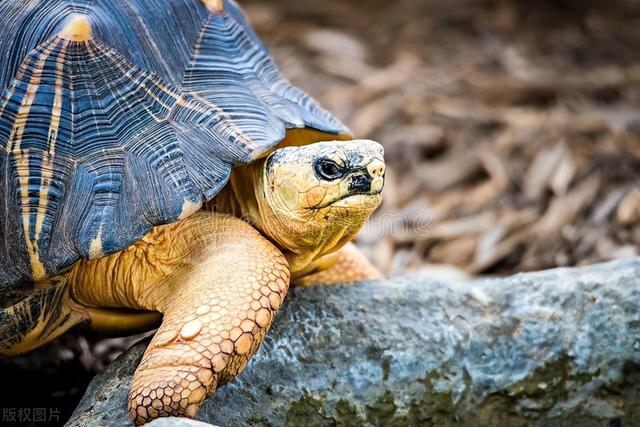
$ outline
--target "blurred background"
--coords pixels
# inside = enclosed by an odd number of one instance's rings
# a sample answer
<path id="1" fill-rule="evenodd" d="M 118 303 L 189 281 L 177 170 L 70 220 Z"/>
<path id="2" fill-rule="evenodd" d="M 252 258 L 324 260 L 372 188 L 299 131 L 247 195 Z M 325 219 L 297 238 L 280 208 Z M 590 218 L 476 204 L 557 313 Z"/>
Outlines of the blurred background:
<path id="1" fill-rule="evenodd" d="M 395 0 L 239 0 L 256 29 L 271 50 L 285 75 L 345 122 L 358 138 L 376 139 L 385 146 L 389 171 L 384 204 L 357 241 L 379 268 L 391 275 L 411 273 L 450 278 L 504 274 L 562 266 L 586 264 L 639 254 L 640 248 L 640 0 Z M 9 408 L 42 407 L 59 409 L 59 416 L 46 425 L 61 424 L 67 419 L 92 376 L 137 338 L 102 340 L 75 334 L 21 359 L 0 361 L 0 378 L 16 378 L 11 387 L 0 387 L 0 401 Z"/>
<path id="2" fill-rule="evenodd" d="M 640 2 L 633 0 L 594 1 L 582 0 L 475 0 L 325 1 L 302 0 L 294 1 L 242 1 L 256 28 L 271 49 L 285 75 L 316 98 L 349 126 L 357 137 L 376 139 L 385 146 L 388 171 L 384 205 L 359 239 L 376 265 L 391 275 L 413 272 L 450 277 L 484 274 L 503 274 L 561 266 L 585 264 L 639 254 L 640 230 Z"/>

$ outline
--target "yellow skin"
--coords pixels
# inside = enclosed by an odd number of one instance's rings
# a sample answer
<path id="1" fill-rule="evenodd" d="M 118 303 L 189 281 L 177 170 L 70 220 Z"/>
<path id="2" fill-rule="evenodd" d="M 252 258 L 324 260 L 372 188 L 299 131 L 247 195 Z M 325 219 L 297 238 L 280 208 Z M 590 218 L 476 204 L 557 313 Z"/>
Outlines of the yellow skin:
<path id="1" fill-rule="evenodd" d="M 380 203 L 385 171 L 382 146 L 372 141 L 335 141 L 296 146 L 319 136 L 316 132 L 294 132 L 269 156 L 234 170 L 229 185 L 202 210 L 181 221 L 155 228 L 140 241 L 123 251 L 104 258 L 79 262 L 67 273 L 48 282 L 60 295 L 60 309 L 54 316 L 43 311 L 34 328 L 14 347 L 4 353 L 15 354 L 28 351 L 55 338 L 77 323 L 88 320 L 93 328 L 117 334 L 153 328 L 163 319 L 135 374 L 129 397 L 129 409 L 132 420 L 139 425 L 161 416 L 181 416 L 194 417 L 203 400 L 242 371 L 262 341 L 286 295 L 290 282 L 306 286 L 322 283 L 328 284 L 380 277 L 379 273 L 349 242 Z"/>

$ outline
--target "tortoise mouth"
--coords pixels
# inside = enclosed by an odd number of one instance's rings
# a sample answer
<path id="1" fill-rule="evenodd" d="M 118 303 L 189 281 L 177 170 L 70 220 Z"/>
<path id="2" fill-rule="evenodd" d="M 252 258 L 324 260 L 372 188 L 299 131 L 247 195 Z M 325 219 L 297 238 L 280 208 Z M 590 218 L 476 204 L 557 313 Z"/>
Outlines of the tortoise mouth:
<path id="1" fill-rule="evenodd" d="M 327 202 L 319 206 L 308 208 L 314 210 L 330 207 L 337 207 L 351 209 L 359 209 L 359 210 L 372 208 L 376 208 L 382 201 L 382 189 L 377 190 L 367 191 L 359 191 L 351 192 L 333 200 Z"/>

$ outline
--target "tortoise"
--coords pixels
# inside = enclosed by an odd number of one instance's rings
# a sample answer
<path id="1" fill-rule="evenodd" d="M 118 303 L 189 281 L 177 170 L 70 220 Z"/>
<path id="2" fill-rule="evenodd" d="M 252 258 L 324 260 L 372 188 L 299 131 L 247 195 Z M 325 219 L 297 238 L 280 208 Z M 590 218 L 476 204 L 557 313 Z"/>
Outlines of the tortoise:
<path id="1" fill-rule="evenodd" d="M 282 76 L 269 53 L 233 0 L 6 0 L 0 3 L 0 18 L 5 29 L 0 39 L 0 85 L 3 90 L 0 102 L 0 354 L 19 355 L 43 345 L 78 325 L 117 336 L 159 327 L 135 373 L 128 400 L 131 419 L 138 425 L 161 416 L 194 416 L 203 400 L 243 370 L 263 339 L 291 285 L 327 284 L 380 277 L 376 269 L 350 242 L 382 200 L 385 168 L 382 146 L 371 140 L 354 140 L 345 126 Z"/>

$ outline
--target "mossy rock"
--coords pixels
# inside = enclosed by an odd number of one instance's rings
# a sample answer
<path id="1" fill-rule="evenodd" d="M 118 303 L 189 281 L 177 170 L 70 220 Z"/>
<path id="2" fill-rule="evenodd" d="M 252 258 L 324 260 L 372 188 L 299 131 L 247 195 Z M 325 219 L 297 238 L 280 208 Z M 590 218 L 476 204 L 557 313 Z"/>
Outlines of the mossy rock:
<path id="1" fill-rule="evenodd" d="M 290 290 L 289 297 L 267 339 L 244 373 L 207 400 L 197 418 L 221 426 L 495 426 L 640 426 L 640 258 L 579 268 L 521 274 L 509 278 L 460 283 L 442 283 L 423 278 L 410 277 L 353 285 Z M 146 345 L 142 342 L 125 354 L 94 380 L 69 426 L 127 425 L 126 396 L 131 376 Z"/>

